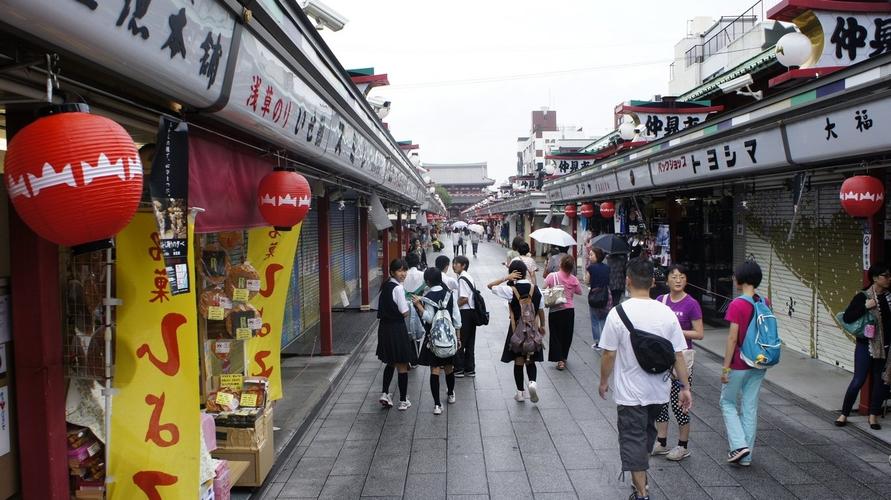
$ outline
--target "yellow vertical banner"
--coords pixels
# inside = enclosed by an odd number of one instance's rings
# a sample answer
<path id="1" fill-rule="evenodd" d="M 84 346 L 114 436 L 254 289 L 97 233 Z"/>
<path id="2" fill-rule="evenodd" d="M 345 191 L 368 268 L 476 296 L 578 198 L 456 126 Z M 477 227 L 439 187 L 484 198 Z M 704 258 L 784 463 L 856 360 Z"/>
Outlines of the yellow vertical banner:
<path id="1" fill-rule="evenodd" d="M 116 238 L 116 293 L 123 303 L 117 308 L 114 387 L 110 441 L 109 475 L 113 481 L 109 487 L 110 499 L 149 500 L 197 498 L 199 489 L 200 420 L 197 312 L 194 282 L 195 273 L 193 252 L 189 252 L 187 261 L 190 293 L 171 295 L 154 215 L 138 212 L 131 222 Z M 190 216 L 188 239 L 193 242 L 194 223 Z"/>
<path id="2" fill-rule="evenodd" d="M 248 374 L 252 376 L 263 376 L 269 379 L 269 396 L 271 400 L 281 399 L 283 393 L 281 378 L 281 345 L 283 322 L 291 274 L 302 224 L 298 224 L 290 231 L 278 231 L 270 227 L 255 228 L 249 231 L 247 260 L 258 270 L 261 280 L 261 288 L 258 294 L 251 300 L 251 304 L 259 310 L 264 324 L 259 334 L 249 341 L 250 362 Z"/>

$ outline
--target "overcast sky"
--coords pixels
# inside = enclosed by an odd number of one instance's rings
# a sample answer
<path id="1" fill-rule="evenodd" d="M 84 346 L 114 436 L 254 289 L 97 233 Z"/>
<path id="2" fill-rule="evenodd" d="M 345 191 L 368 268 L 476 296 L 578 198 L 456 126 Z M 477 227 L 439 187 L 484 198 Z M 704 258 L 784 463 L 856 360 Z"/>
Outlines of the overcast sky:
<path id="1" fill-rule="evenodd" d="M 392 100 L 392 110 L 386 120 L 396 140 L 411 140 L 420 145 L 421 162 L 432 163 L 488 161 L 489 176 L 502 181 L 516 171 L 516 137 L 529 135 L 531 111 L 546 106 L 557 111 L 558 124 L 582 126 L 588 135 L 598 137 L 611 130 L 614 106 L 631 99 L 645 99 L 668 92 L 669 66 L 674 57 L 674 46 L 687 32 L 688 20 L 698 16 L 738 16 L 753 6 L 753 0 L 723 0 L 716 2 L 685 0 L 664 1 L 646 0 L 609 2 L 590 0 L 487 0 L 440 2 L 397 0 L 323 0 L 350 21 L 341 32 L 322 31 L 323 36 L 346 69 L 374 66 L 377 73 L 388 73 L 391 85 L 373 90 L 372 95 Z M 765 12 L 777 0 L 764 0 Z"/>

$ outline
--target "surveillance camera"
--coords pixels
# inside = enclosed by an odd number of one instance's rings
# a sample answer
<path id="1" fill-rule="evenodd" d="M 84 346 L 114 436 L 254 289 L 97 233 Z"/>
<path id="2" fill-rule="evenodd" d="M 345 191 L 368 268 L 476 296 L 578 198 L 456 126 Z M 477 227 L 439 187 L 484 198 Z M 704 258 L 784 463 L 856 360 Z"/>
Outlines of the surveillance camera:
<path id="1" fill-rule="evenodd" d="M 747 74 L 717 85 L 724 94 L 728 94 L 743 89 L 754 83 L 752 76 Z"/>
<path id="2" fill-rule="evenodd" d="M 316 21 L 316 28 L 319 30 L 327 28 L 333 31 L 338 31 L 342 29 L 349 20 L 319 0 L 306 0 L 303 6 L 304 13 L 310 18 Z"/>

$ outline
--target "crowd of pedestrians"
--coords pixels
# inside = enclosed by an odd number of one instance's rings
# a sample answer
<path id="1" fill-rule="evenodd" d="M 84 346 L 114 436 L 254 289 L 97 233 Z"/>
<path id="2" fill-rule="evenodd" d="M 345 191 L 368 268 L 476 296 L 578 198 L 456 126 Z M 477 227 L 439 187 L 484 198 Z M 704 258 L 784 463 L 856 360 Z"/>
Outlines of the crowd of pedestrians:
<path id="1" fill-rule="evenodd" d="M 486 284 L 492 295 L 505 301 L 510 319 L 500 360 L 513 366 L 517 402 L 538 402 L 537 365 L 543 362 L 545 346 L 556 369 L 565 371 L 574 334 L 576 295 L 587 295 L 594 354 L 601 356 L 600 395 L 605 399 L 610 392 L 617 406 L 617 425 L 622 472 L 631 472 L 633 487 L 632 500 L 648 499 L 647 472 L 651 455 L 678 462 L 690 456 L 691 418 L 694 357 L 693 341 L 704 337 L 703 316 L 700 304 L 686 292 L 688 269 L 679 263 L 668 268 L 666 293 L 651 299 L 655 270 L 651 261 L 618 254 L 607 255 L 599 248 L 589 249 L 582 282 L 577 278 L 576 260 L 565 247 L 553 247 L 540 274 L 528 242 L 519 237 L 513 241 L 504 261 L 505 275 Z M 442 414 L 440 374 L 445 373 L 447 402 L 456 403 L 455 378 L 476 376 L 475 351 L 477 328 L 489 323 L 484 301 L 470 272 L 471 262 L 464 254 L 468 240 L 476 258 L 481 237 L 461 230 L 451 233 L 453 257 L 438 254 L 433 267 L 426 269 L 426 255 L 418 240 L 413 240 L 409 254 L 390 263 L 390 275 L 381 288 L 378 313 L 380 320 L 377 355 L 385 365 L 380 404 L 387 408 L 393 406 L 390 386 L 394 372 L 398 373 L 399 411 L 412 406 L 406 395 L 409 369 L 416 364 L 429 367 L 434 415 Z M 751 465 L 756 437 L 759 390 L 769 364 L 759 365 L 750 361 L 744 347 L 752 329 L 762 328 L 758 305 L 769 305 L 756 293 L 762 277 L 759 264 L 748 260 L 735 269 L 734 278 L 740 295 L 729 303 L 725 318 L 729 324 L 722 374 L 720 402 L 728 443 L 727 462 L 741 466 Z M 891 318 L 886 292 L 891 286 L 891 271 L 881 265 L 870 270 L 872 285 L 856 296 L 843 316 L 846 323 L 866 318 L 873 336 L 858 341 L 855 373 L 836 424 L 843 426 L 867 374 L 883 377 L 888 346 L 883 334 Z M 668 430 L 672 414 L 678 426 L 678 441 L 673 447 L 668 444 Z"/>

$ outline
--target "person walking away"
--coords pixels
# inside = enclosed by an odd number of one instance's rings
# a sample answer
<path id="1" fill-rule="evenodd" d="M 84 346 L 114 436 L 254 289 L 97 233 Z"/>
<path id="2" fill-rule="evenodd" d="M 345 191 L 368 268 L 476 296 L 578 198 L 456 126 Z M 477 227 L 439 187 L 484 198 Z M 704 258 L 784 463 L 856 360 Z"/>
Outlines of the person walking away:
<path id="1" fill-rule="evenodd" d="M 524 402 L 527 397 L 526 389 L 528 389 L 528 399 L 535 404 L 540 400 L 536 382 L 537 376 L 536 362 L 544 362 L 541 346 L 533 353 L 525 353 L 513 350 L 511 344 L 511 339 L 523 315 L 522 309 L 524 301 L 528 301 L 526 307 L 531 307 L 536 323 L 533 327 L 537 328 L 543 339 L 546 335 L 544 313 L 542 307 L 542 296 L 539 289 L 526 279 L 527 271 L 524 263 L 518 259 L 509 263 L 508 276 L 493 281 L 486 286 L 497 296 L 507 300 L 511 318 L 509 324 L 501 359 L 502 363 L 513 363 L 514 378 L 517 390 L 514 399 L 518 402 Z M 524 385 L 524 366 L 529 380 L 528 385 Z"/>
<path id="2" fill-rule="evenodd" d="M 539 269 L 534 259 L 529 255 L 530 251 L 529 244 L 521 240 L 517 248 L 518 256 L 511 260 L 521 260 L 526 265 L 527 271 L 526 278 L 535 286 L 537 286 L 537 278 L 536 274 Z"/>
<path id="3" fill-rule="evenodd" d="M 649 456 L 656 439 L 655 421 L 662 407 L 669 400 L 669 382 L 665 373 L 651 374 L 644 370 L 639 364 L 632 346 L 631 336 L 618 312 L 619 307 L 624 311 L 634 328 L 669 340 L 675 352 L 674 369 L 682 381 L 688 379 L 682 351 L 687 348 L 681 328 L 673 312 L 667 306 L 649 298 L 649 290 L 653 285 L 653 264 L 647 261 L 635 260 L 628 264 L 626 283 L 631 297 L 620 306 L 612 309 L 606 319 L 600 343 L 603 351 L 599 389 L 600 396 L 605 399 L 608 391 L 612 390 L 617 409 L 617 427 L 622 470 L 631 472 L 634 490 L 629 498 L 633 500 L 648 500 L 647 485 L 647 471 L 649 467 Z M 692 407 L 692 395 L 688 386 L 682 385 L 679 396 L 680 407 L 686 412 Z"/>
<path id="4" fill-rule="evenodd" d="M 430 268 L 424 272 L 424 278 L 428 288 L 424 301 L 419 297 L 414 297 L 414 304 L 428 329 L 421 348 L 418 364 L 430 367 L 430 388 L 434 403 L 433 415 L 442 415 L 442 408 L 440 396 L 440 371 L 444 370 L 447 388 L 447 400 L 449 404 L 454 404 L 456 400 L 454 389 L 455 385 L 454 364 L 455 356 L 439 357 L 431 350 L 431 327 L 439 307 L 435 307 L 431 304 L 444 305 L 456 332 L 460 331 L 462 325 L 457 296 L 444 285 L 442 272 L 435 268 Z"/>
<path id="5" fill-rule="evenodd" d="M 623 254 L 609 254 L 606 259 L 606 263 L 610 270 L 610 289 L 612 297 L 612 302 L 614 306 L 620 304 L 625 293 L 625 282 L 626 268 L 628 260 L 627 255 Z"/>
<path id="6" fill-rule="evenodd" d="M 460 229 L 454 229 L 452 233 L 453 256 L 459 255 L 459 249 L 462 243 Z"/>
<path id="7" fill-rule="evenodd" d="M 458 294 L 458 301 L 462 325 L 460 337 L 461 346 L 458 350 L 455 373 L 457 377 L 475 377 L 475 341 L 477 324 L 473 292 L 476 288 L 474 280 L 468 272 L 469 266 L 469 261 L 466 256 L 460 255 L 453 259 L 452 266 L 459 285 Z"/>
<path id="8" fill-rule="evenodd" d="M 682 264 L 673 264 L 669 269 L 667 279 L 670 293 L 659 296 L 656 300 L 668 306 L 675 314 L 679 322 L 686 341 L 688 351 L 693 349 L 692 341 L 704 339 L 704 331 L 700 304 L 691 296 L 684 291 L 687 284 L 687 267 Z M 656 422 L 657 432 L 657 443 L 653 451 L 653 455 L 666 455 L 667 460 L 680 461 L 692 454 L 688 448 L 690 429 L 690 419 L 688 414 L 682 410 L 679 400 L 681 383 L 676 377 L 672 377 L 670 397 L 670 405 L 679 427 L 679 434 L 677 446 L 669 450 L 667 446 L 668 424 L 670 419 L 669 410 L 669 403 L 663 405 Z M 690 357 L 687 361 L 688 372 L 687 387 L 692 387 L 693 374 Z"/>
<path id="9" fill-rule="evenodd" d="M 881 412 L 881 407 L 889 388 L 882 380 L 882 374 L 885 368 L 888 351 L 888 345 L 891 338 L 891 312 L 888 291 L 891 286 L 891 271 L 885 264 L 874 264 L 868 269 L 871 285 L 855 295 L 844 312 L 843 319 L 845 323 L 853 323 L 868 315 L 863 335 L 856 338 L 855 347 L 854 374 L 845 394 L 841 414 L 835 422 L 836 426 L 844 426 L 862 387 L 870 374 L 872 382 L 869 409 L 869 424 L 872 429 L 877 430 L 882 428 L 877 419 Z"/>
<path id="10" fill-rule="evenodd" d="M 467 242 L 469 241 L 471 232 L 466 226 L 463 230 L 462 236 L 460 240 L 461 251 L 461 255 L 467 255 L 466 248 Z"/>
<path id="11" fill-rule="evenodd" d="M 729 448 L 727 462 L 746 466 L 751 465 L 753 449 L 756 437 L 758 400 L 760 388 L 767 370 L 752 368 L 741 359 L 740 352 L 754 314 L 754 306 L 741 296 L 736 298 L 729 304 L 725 319 L 730 323 L 721 376 L 722 387 L 720 399 L 720 405 L 724 419 Z M 738 291 L 755 301 L 764 300 L 756 294 L 756 288 L 761 284 L 762 274 L 760 266 L 753 261 L 746 261 L 735 268 L 734 277 Z"/>
<path id="12" fill-rule="evenodd" d="M 566 302 L 549 307 L 548 317 L 548 329 L 551 333 L 548 360 L 557 363 L 556 368 L 561 371 L 565 369 L 574 333 L 575 310 L 573 297 L 582 293 L 581 285 L 574 274 L 575 266 L 575 259 L 570 255 L 565 255 L 561 258 L 559 270 L 548 275 L 545 281 L 545 287 L 550 288 L 563 285 Z"/>
<path id="13" fill-rule="evenodd" d="M 589 296 L 593 295 L 599 298 L 604 295 L 605 300 L 600 300 L 592 305 L 589 299 L 589 309 L 591 321 L 592 336 L 593 342 L 592 347 L 596 350 L 600 350 L 599 343 L 604 322 L 612 303 L 609 286 L 610 271 L 608 266 L 603 263 L 604 255 L 603 249 L 593 248 L 588 252 L 588 259 L 590 263 L 586 269 L 586 282 L 590 288 L 589 292 Z"/>
<path id="14" fill-rule="evenodd" d="M 506 268 L 516 257 L 520 256 L 519 250 L 519 246 L 525 242 L 522 236 L 516 236 L 511 243 L 511 250 L 507 251 L 506 260 L 502 263 Z"/>
<path id="15" fill-rule="evenodd" d="M 544 269 L 543 276 L 545 279 L 550 273 L 557 272 L 560 268 L 560 263 L 563 256 L 568 255 L 567 253 L 568 247 L 564 247 L 553 245 L 549 251 L 549 256 Z"/>
<path id="16" fill-rule="evenodd" d="M 386 365 L 384 369 L 382 391 L 379 401 L 384 408 L 391 408 L 393 404 L 389 391 L 394 372 L 398 370 L 398 385 L 400 396 L 398 409 L 404 411 L 412 406 L 407 397 L 408 371 L 409 365 L 417 361 L 417 353 L 414 343 L 408 333 L 405 321 L 409 314 L 409 308 L 402 283 L 405 279 L 408 269 L 407 263 L 401 259 L 394 259 L 389 265 L 389 279 L 383 284 L 379 295 L 377 316 L 379 320 L 377 354 L 379 360 Z"/>
<path id="17" fill-rule="evenodd" d="M 473 254 L 474 258 L 477 258 L 478 248 L 481 239 L 479 233 L 472 231 L 470 234 L 470 240 Z"/>

